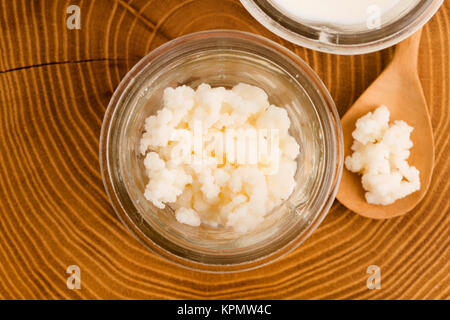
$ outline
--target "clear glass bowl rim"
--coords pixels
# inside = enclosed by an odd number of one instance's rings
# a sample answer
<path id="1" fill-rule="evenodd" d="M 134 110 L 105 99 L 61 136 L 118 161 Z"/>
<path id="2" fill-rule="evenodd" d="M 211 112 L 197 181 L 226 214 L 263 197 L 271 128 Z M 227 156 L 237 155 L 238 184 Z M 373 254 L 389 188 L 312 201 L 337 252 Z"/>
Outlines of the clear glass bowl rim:
<path id="1" fill-rule="evenodd" d="M 345 55 L 354 55 L 372 53 L 395 45 L 404 40 L 416 32 L 430 20 L 442 5 L 444 0 L 424 0 L 429 3 L 425 10 L 412 21 L 409 22 L 408 27 L 400 29 L 396 29 L 388 25 L 389 29 L 386 36 L 373 41 L 367 42 L 361 41 L 358 43 L 350 45 L 342 45 L 334 43 L 319 42 L 304 35 L 295 32 L 285 27 L 273 19 L 260 8 L 254 0 L 239 0 L 242 4 L 253 17 L 266 28 L 277 35 L 293 43 L 309 49 L 327 53 Z M 277 11 L 277 14 L 285 17 L 281 12 Z"/>
<path id="2" fill-rule="evenodd" d="M 257 268 L 273 262 L 296 248 L 308 238 L 324 219 L 334 201 L 342 173 L 344 156 L 343 151 L 343 137 L 338 114 L 333 100 L 326 87 L 316 73 L 299 57 L 288 49 L 273 41 L 261 36 L 241 31 L 220 29 L 197 32 L 182 36 L 174 39 L 153 50 L 139 61 L 125 76 L 116 89 L 105 112 L 100 135 L 99 154 L 100 168 L 105 189 L 113 209 L 123 224 L 139 241 L 156 254 L 178 265 L 195 271 L 216 272 L 237 272 Z M 336 138 L 336 168 L 334 168 L 331 191 L 324 203 L 321 211 L 317 213 L 309 226 L 293 240 L 282 248 L 258 259 L 244 263 L 229 265 L 214 265 L 197 262 L 176 255 L 161 247 L 148 238 L 132 220 L 116 194 L 115 185 L 109 161 L 108 149 L 112 124 L 115 111 L 120 106 L 123 96 L 133 84 L 135 79 L 147 64 L 171 50 L 176 50 L 178 45 L 198 39 L 213 37 L 236 37 L 250 41 L 273 48 L 290 59 L 295 61 L 299 68 L 308 75 L 309 80 L 315 85 L 324 101 L 332 117 Z"/>

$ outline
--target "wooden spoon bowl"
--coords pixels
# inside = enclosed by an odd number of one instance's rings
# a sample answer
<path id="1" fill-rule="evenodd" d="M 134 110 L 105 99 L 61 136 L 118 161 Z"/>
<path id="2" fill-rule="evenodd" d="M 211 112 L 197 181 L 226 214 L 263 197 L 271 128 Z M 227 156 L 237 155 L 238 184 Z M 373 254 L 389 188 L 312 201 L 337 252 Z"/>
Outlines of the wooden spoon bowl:
<path id="1" fill-rule="evenodd" d="M 379 77 L 363 94 L 347 112 L 341 120 L 344 140 L 344 153 L 346 157 L 352 154 L 351 148 L 353 141 L 352 133 L 354 130 L 357 119 L 369 112 L 374 110 L 381 105 L 387 105 L 391 114 L 390 121 L 402 120 L 415 129 L 410 136 L 414 144 L 408 161 L 410 165 L 414 166 L 420 171 L 421 189 L 416 192 L 387 206 L 368 204 L 365 199 L 365 191 L 362 187 L 360 174 L 349 172 L 345 167 L 337 197 L 340 202 L 351 210 L 363 216 L 378 219 L 390 218 L 404 214 L 413 209 L 425 196 L 431 180 L 434 163 L 434 144 L 433 135 L 429 113 L 417 70 L 418 54 L 421 34 L 421 30 L 413 36 L 398 45 L 392 62 Z"/>

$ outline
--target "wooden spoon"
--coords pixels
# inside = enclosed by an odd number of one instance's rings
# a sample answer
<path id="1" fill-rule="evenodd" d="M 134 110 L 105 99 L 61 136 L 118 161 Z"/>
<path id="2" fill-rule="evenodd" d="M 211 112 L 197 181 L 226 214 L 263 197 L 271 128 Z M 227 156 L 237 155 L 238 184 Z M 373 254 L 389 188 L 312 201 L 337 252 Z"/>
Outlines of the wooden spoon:
<path id="1" fill-rule="evenodd" d="M 363 216 L 376 219 L 383 219 L 390 218 L 404 214 L 413 209 L 423 198 L 429 186 L 434 165 L 434 142 L 432 129 L 426 101 L 417 71 L 419 47 L 422 29 L 415 34 L 397 46 L 393 60 L 379 77 L 363 94 L 347 112 L 342 119 L 345 157 L 352 154 L 351 147 L 353 140 L 352 134 L 357 119 L 381 105 L 385 105 L 389 108 L 391 115 L 390 121 L 403 120 L 414 128 L 411 138 L 414 144 L 408 162 L 420 171 L 421 189 L 414 193 L 389 205 L 385 206 L 368 204 L 365 199 L 365 191 L 362 187 L 360 174 L 349 172 L 345 167 L 337 196 L 338 200 L 349 209 Z"/>

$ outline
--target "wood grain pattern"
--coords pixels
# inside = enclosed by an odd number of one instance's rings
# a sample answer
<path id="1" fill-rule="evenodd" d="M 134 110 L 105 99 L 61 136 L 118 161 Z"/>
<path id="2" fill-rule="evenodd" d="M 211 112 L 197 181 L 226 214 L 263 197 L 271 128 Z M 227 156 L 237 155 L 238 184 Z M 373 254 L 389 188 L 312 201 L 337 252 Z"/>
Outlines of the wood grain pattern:
<path id="1" fill-rule="evenodd" d="M 98 162 L 98 139 L 103 115 L 112 93 L 126 72 L 145 54 L 168 40 L 193 31 L 215 28 L 239 29 L 258 33 L 278 41 L 306 60 L 323 79 L 336 102 L 341 115 L 376 77 L 391 59 L 392 49 L 368 55 L 348 57 L 324 54 L 298 47 L 276 37 L 256 22 L 236 0 L 0 0 L 0 299 L 57 299 L 204 298 L 343 299 L 450 299 L 450 82 L 450 2 L 446 1 L 443 7 L 425 28 L 420 53 L 420 74 L 431 115 L 436 142 L 436 170 L 430 189 L 424 201 L 410 214 L 387 221 L 368 220 L 352 213 L 336 202 L 322 225 L 303 245 L 280 261 L 254 271 L 234 274 L 209 274 L 189 271 L 173 265 L 148 251 L 125 230 L 110 207 L 102 185 Z M 67 30 L 65 9 L 71 4 L 80 5 L 82 15 L 82 30 Z M 382 272 L 382 290 L 368 290 L 366 286 L 366 267 L 373 264 L 380 265 Z M 82 290 L 67 290 L 65 269 L 72 264 L 81 266 Z"/>

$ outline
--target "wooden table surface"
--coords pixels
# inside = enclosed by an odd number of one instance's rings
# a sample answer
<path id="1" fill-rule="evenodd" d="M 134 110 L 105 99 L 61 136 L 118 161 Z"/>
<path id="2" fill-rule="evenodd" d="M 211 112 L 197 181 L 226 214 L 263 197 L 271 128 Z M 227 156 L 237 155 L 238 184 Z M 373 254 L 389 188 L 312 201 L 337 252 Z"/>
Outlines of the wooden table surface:
<path id="1" fill-rule="evenodd" d="M 256 22 L 236 0 L 0 0 L 0 290 L 0 299 L 50 299 L 195 298 L 343 299 L 450 299 L 450 293 L 450 62 L 450 1 L 445 4 L 425 28 L 420 53 L 420 74 L 431 115 L 436 144 L 436 168 L 428 195 L 415 210 L 405 216 L 386 221 L 374 221 L 356 215 L 336 202 L 322 225 L 302 246 L 277 262 L 253 271 L 233 274 L 210 274 L 190 271 L 171 264 L 147 250 L 123 227 L 110 206 L 104 190 L 98 164 L 98 146 L 102 117 L 115 88 L 129 69 L 147 53 L 168 40 L 184 34 L 205 29 L 222 28 L 246 30 L 272 38 L 293 50 L 315 69 L 331 92 L 341 115 L 385 67 L 392 57 L 393 49 L 366 55 L 349 57 L 324 54 L 298 47 L 276 37 Z M 81 270 L 81 290 L 69 290 L 66 286 L 66 267 L 77 264 Z M 66 9 L 71 3 L 81 7 L 81 30 L 68 30 Z M 381 290 L 368 290 L 366 269 L 370 264 L 381 267 Z"/>

